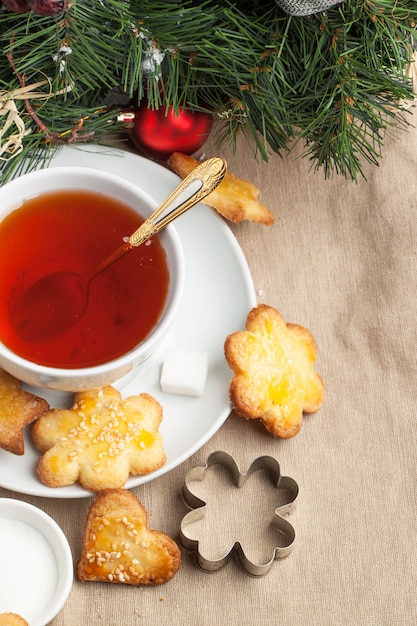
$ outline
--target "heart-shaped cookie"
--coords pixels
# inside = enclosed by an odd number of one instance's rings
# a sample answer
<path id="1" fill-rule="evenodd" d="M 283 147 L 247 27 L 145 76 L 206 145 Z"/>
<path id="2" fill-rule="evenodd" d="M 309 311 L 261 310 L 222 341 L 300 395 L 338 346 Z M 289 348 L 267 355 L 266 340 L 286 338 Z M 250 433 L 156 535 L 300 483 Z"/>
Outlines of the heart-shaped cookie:
<path id="1" fill-rule="evenodd" d="M 147 512 L 136 496 L 126 489 L 109 489 L 101 492 L 92 503 L 87 519 L 83 537 L 82 552 L 77 565 L 77 578 L 82 581 L 96 581 L 128 584 L 137 586 L 162 584 L 171 579 L 179 569 L 181 558 L 180 549 L 173 539 L 161 532 L 149 529 Z"/>

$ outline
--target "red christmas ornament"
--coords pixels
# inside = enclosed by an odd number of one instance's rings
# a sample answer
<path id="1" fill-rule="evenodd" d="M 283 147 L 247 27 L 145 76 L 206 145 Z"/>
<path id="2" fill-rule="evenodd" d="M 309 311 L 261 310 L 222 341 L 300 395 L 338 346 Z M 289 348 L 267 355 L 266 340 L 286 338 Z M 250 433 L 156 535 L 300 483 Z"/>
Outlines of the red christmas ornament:
<path id="1" fill-rule="evenodd" d="M 52 16 L 63 12 L 68 9 L 68 0 L 3 0 L 3 6 L 11 11 L 15 13 L 26 13 L 32 10 L 37 14 L 47 16 Z"/>
<path id="2" fill-rule="evenodd" d="M 142 153 L 151 158 L 165 160 L 175 151 L 182 152 L 189 155 L 195 152 L 204 144 L 210 133 L 212 125 L 212 115 L 204 112 L 195 112 L 181 107 L 176 114 L 173 108 L 161 107 L 155 111 L 143 104 L 134 109 L 134 119 L 130 137 L 132 142 Z"/>
<path id="3" fill-rule="evenodd" d="M 19 14 L 28 12 L 30 9 L 29 5 L 27 1 L 28 0 L 3 0 L 3 6 L 13 12 Z"/>

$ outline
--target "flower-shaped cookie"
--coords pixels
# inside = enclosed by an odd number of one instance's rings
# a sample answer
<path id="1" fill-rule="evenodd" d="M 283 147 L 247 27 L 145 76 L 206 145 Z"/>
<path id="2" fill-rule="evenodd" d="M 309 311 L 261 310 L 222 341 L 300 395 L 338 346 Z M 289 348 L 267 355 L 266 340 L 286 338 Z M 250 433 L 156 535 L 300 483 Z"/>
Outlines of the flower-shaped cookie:
<path id="1" fill-rule="evenodd" d="M 275 560 L 287 556 L 295 543 L 295 532 L 293 526 L 283 516 L 289 513 L 294 508 L 298 494 L 298 485 L 292 478 L 281 475 L 279 463 L 271 456 L 257 457 L 246 472 L 241 474 L 234 459 L 227 452 L 217 451 L 208 457 L 205 467 L 194 467 L 187 473 L 183 490 L 184 499 L 193 510 L 185 515 L 181 524 L 180 535 L 182 544 L 187 548 L 196 552 L 198 565 L 203 569 L 210 572 L 221 569 L 232 556 L 236 555 L 244 571 L 251 576 L 261 576 L 267 573 Z M 249 487 L 246 480 L 257 471 L 260 481 Z M 195 492 L 201 493 L 201 488 L 207 496 L 207 502 L 198 497 Z M 209 475 L 214 471 L 213 466 L 217 466 L 218 473 L 214 473 L 215 480 Z M 213 546 L 220 542 L 220 547 Z M 197 484 L 203 482 L 202 487 Z"/>
<path id="2" fill-rule="evenodd" d="M 269 306 L 262 304 L 250 311 L 246 324 L 246 330 L 233 333 L 226 338 L 225 347 L 226 359 L 234 374 L 230 386 L 230 398 L 235 412 L 248 419 L 260 419 L 269 432 L 276 437 L 288 438 L 297 434 L 301 427 L 303 413 L 313 413 L 321 407 L 324 399 L 324 386 L 321 378 L 314 368 L 317 355 L 317 344 L 310 332 L 304 327 L 286 322 L 277 310 Z"/>
<path id="3" fill-rule="evenodd" d="M 156 400 L 147 394 L 136 395 L 123 399 L 118 391 L 111 386 L 80 392 L 75 395 L 74 403 L 71 409 L 53 409 L 43 414 L 35 423 L 32 429 L 32 437 L 35 445 L 43 454 L 36 469 L 42 482 L 51 487 L 59 487 L 69 485 L 79 481 L 84 488 L 93 492 L 108 488 L 123 487 L 130 475 L 147 474 L 162 466 L 166 459 L 163 447 L 162 437 L 158 430 L 162 417 L 162 408 Z"/>

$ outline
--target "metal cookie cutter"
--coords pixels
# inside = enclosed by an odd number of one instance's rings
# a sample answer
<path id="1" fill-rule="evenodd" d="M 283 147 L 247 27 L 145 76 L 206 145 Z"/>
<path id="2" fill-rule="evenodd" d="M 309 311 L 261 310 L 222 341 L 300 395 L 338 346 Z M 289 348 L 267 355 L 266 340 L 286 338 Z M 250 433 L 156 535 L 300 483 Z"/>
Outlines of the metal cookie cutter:
<path id="1" fill-rule="evenodd" d="M 198 565 L 204 570 L 210 572 L 216 571 L 223 567 L 232 555 L 236 555 L 244 571 L 251 576 L 257 577 L 265 575 L 270 569 L 275 559 L 283 558 L 289 554 L 295 542 L 295 532 L 293 526 L 282 517 L 294 509 L 299 490 L 297 483 L 290 477 L 281 475 L 279 463 L 272 456 L 262 456 L 255 459 L 246 472 L 242 474 L 233 458 L 227 452 L 217 451 L 208 456 L 205 467 L 195 467 L 187 473 L 183 490 L 184 499 L 193 510 L 186 514 L 182 520 L 180 530 L 180 537 L 182 545 L 189 550 L 195 551 Z M 276 545 L 268 562 L 259 564 L 249 559 L 246 555 L 240 541 L 236 540 L 232 548 L 223 557 L 216 559 L 210 559 L 203 556 L 199 549 L 199 540 L 190 538 L 187 534 L 187 528 L 192 524 L 204 518 L 206 514 L 207 503 L 195 495 L 190 488 L 189 484 L 196 481 L 203 481 L 209 467 L 215 465 L 224 465 L 230 473 L 236 486 L 240 489 L 252 473 L 258 470 L 267 470 L 274 480 L 274 486 L 287 494 L 287 499 L 286 503 L 275 508 L 274 514 L 270 524 L 280 533 L 281 545 Z"/>

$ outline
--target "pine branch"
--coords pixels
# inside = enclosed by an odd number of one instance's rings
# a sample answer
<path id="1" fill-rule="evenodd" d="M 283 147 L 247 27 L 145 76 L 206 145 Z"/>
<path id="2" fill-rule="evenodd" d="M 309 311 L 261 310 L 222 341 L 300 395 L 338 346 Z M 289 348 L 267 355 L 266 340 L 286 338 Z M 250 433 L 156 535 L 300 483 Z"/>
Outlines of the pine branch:
<path id="1" fill-rule="evenodd" d="M 104 90 L 115 86 L 125 58 L 125 36 L 132 26 L 133 17 L 126 9 L 126 3 L 118 0 L 106 0 L 106 3 L 86 2 L 74 2 L 68 11 L 55 17 L 41 16 L 31 13 L 26 16 L 1 13 L 2 34 L 0 39 L 6 54 L 12 52 L 19 72 L 26 75 L 28 80 L 39 71 L 52 78 L 58 90 L 65 84 L 73 84 L 74 94 L 82 93 L 86 90 Z"/>
<path id="2" fill-rule="evenodd" d="M 118 90 L 128 99 L 145 100 L 150 107 L 181 106 L 212 111 L 218 120 L 219 140 L 234 145 L 238 134 L 243 132 L 265 160 L 272 151 L 280 153 L 289 149 L 294 137 L 305 144 L 305 156 L 327 176 L 337 173 L 355 180 L 362 174 L 364 162 L 377 163 L 380 158 L 385 134 L 393 125 L 408 125 L 404 103 L 413 99 L 413 88 L 405 72 L 413 51 L 417 5 L 416 0 L 373 0 L 347 0 L 323 13 L 307 17 L 291 17 L 282 12 L 273 0 L 201 0 L 165 1 L 145 0 L 73 0 L 66 12 L 51 17 L 28 14 L 19 15 L 0 9 L 0 89 L 10 93 L 19 86 L 19 77 L 23 77 L 26 84 L 48 78 L 50 84 L 42 88 L 47 97 L 34 107 L 48 131 L 42 129 L 23 101 L 15 101 L 30 133 L 24 136 L 23 151 L 15 157 L 14 167 L 24 158 L 38 158 L 40 146 L 52 143 L 51 137 L 80 139 L 82 134 L 90 132 L 94 142 L 105 133 L 118 132 L 115 115 L 106 109 L 112 93 Z M 12 169 L 7 163 L 0 167 L 3 182 Z M 8 62 L 12 54 L 14 67 Z"/>

